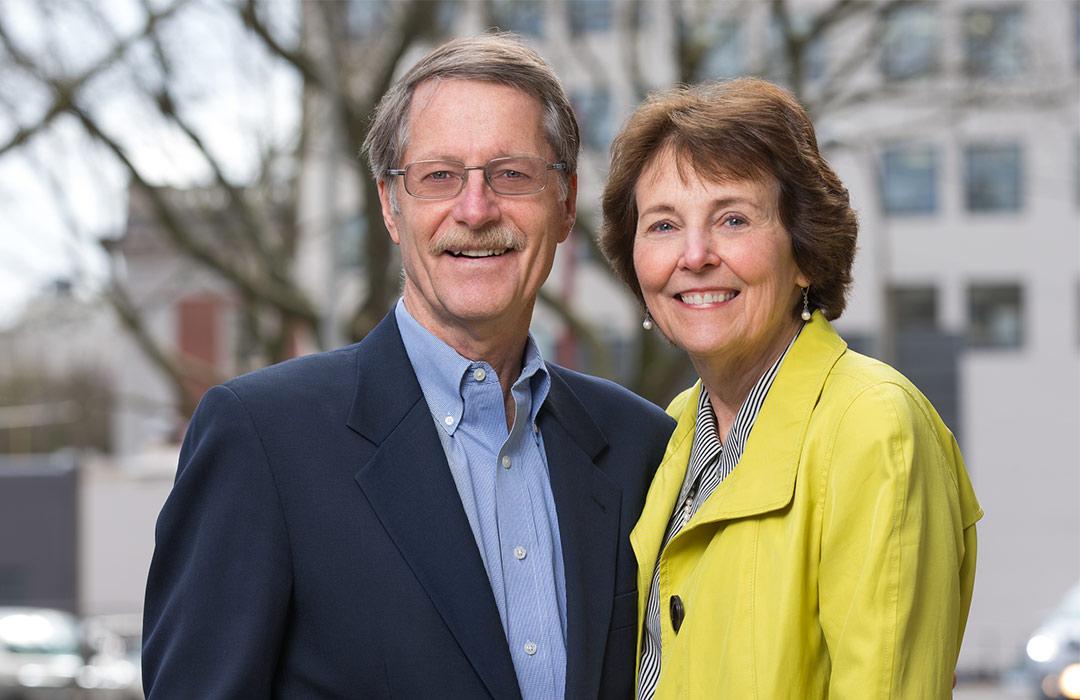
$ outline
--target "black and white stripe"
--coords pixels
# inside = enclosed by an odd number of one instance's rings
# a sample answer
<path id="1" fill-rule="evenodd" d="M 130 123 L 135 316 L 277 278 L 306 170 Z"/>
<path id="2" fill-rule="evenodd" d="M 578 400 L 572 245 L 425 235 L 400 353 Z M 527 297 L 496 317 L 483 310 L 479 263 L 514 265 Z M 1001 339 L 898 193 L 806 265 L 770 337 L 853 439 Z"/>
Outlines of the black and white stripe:
<path id="1" fill-rule="evenodd" d="M 794 342 L 794 337 L 785 351 L 757 382 L 740 408 L 729 432 L 726 450 L 718 435 L 715 415 L 705 386 L 701 390 L 695 424 L 695 434 L 685 478 L 661 547 L 661 554 L 668 543 L 688 522 L 736 466 L 743 452 L 748 437 L 781 364 Z M 661 667 L 659 567 L 654 566 L 646 610 L 637 693 L 637 700 L 651 700 L 657 687 Z"/>

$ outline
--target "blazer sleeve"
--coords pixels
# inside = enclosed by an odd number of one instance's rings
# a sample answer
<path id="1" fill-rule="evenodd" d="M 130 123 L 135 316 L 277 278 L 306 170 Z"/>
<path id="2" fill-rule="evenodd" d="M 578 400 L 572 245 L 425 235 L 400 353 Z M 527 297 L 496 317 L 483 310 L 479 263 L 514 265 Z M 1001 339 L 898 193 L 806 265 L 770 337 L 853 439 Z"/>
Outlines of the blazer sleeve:
<path id="1" fill-rule="evenodd" d="M 291 586 L 288 538 L 279 497 L 259 435 L 249 413 L 233 390 L 219 385 L 207 393 L 193 417 L 181 451 L 175 485 L 158 518 L 156 544 L 148 580 L 144 616 L 143 683 L 148 700 L 163 698 L 269 698 L 284 631 Z"/>
<path id="2" fill-rule="evenodd" d="M 924 399 L 902 385 L 883 383 L 860 392 L 841 416 L 826 452 L 828 473 L 823 501 L 819 581 L 820 619 L 831 659 L 829 698 L 950 698 L 952 681 L 971 596 L 974 573 L 975 537 L 976 504 L 953 438 Z"/>

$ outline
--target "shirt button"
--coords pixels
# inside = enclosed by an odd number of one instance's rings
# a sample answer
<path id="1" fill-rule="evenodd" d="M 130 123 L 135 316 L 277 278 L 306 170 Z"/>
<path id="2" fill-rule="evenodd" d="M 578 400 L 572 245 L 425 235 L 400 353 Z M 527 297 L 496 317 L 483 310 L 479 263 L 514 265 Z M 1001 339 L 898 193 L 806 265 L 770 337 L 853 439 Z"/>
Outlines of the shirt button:
<path id="1" fill-rule="evenodd" d="M 514 557 L 519 560 L 524 560 L 527 554 L 527 550 L 522 546 L 516 546 L 513 550 Z"/>
<path id="2" fill-rule="evenodd" d="M 473 372 L 473 377 L 476 382 L 483 382 L 486 377 L 486 371 L 482 368 L 476 368 Z"/>
<path id="3" fill-rule="evenodd" d="M 448 415 L 444 418 L 444 422 L 447 426 L 451 426 L 454 424 L 454 420 L 453 416 L 449 415 Z"/>
<path id="4" fill-rule="evenodd" d="M 538 648 L 536 642 L 529 641 L 524 644 L 524 650 L 526 654 L 531 656 L 536 654 Z"/>
<path id="5" fill-rule="evenodd" d="M 504 455 L 501 459 L 502 466 L 506 469 L 510 469 L 512 463 L 511 459 L 508 455 Z"/>
<path id="6" fill-rule="evenodd" d="M 539 434 L 540 430 L 538 425 L 534 424 L 533 423 L 532 428 L 534 434 Z"/>

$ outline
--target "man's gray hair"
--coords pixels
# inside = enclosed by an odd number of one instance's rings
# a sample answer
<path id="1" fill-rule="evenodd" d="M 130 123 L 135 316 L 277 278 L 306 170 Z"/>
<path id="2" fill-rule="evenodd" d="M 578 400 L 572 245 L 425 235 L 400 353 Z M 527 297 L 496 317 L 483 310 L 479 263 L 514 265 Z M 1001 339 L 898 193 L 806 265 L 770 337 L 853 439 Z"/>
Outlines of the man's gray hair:
<path id="1" fill-rule="evenodd" d="M 560 190 L 565 199 L 569 177 L 575 173 L 580 145 L 580 136 L 577 121 L 562 85 L 546 62 L 514 34 L 504 32 L 454 39 L 436 48 L 417 63 L 387 91 L 378 104 L 363 146 L 376 182 L 385 180 L 387 169 L 402 167 L 401 159 L 407 144 L 411 102 L 416 88 L 427 80 L 454 79 L 486 81 L 513 87 L 538 99 L 543 108 L 543 127 L 548 142 L 555 154 L 555 160 L 565 162 L 568 168 L 560 174 Z M 390 199 L 396 211 L 395 190 L 391 179 Z"/>

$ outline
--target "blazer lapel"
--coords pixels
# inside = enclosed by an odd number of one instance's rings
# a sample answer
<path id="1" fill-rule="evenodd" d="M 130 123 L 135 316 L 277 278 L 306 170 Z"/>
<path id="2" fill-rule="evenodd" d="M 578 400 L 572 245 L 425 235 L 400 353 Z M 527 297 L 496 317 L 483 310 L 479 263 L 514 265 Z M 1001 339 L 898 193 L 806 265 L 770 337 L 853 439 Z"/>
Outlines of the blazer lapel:
<path id="1" fill-rule="evenodd" d="M 520 698 L 517 680 L 490 584 L 434 425 L 391 313 L 363 340 L 358 356 L 358 387 L 347 425 L 376 446 L 373 456 L 359 470 L 355 478 L 383 526 L 403 555 L 493 698 Z"/>
<path id="2" fill-rule="evenodd" d="M 598 697 L 608 629 L 610 625 L 615 582 L 615 566 L 620 533 L 621 491 L 593 462 L 607 446 L 605 437 L 555 368 L 551 368 L 551 390 L 538 417 L 547 456 L 552 491 L 557 511 L 565 571 L 567 618 L 566 698 Z"/>

